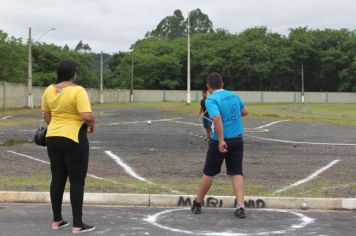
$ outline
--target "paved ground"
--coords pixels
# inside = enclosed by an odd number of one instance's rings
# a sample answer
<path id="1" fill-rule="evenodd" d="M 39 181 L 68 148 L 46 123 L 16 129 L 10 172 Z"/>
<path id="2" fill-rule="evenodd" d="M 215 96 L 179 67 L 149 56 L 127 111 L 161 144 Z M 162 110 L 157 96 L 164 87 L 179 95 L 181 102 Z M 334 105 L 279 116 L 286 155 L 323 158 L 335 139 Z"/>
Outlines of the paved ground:
<path id="1" fill-rule="evenodd" d="M 185 114 L 177 114 L 152 107 L 95 107 L 98 125 L 95 134 L 90 135 L 91 148 L 89 172 L 94 175 L 121 183 L 102 186 L 97 184 L 87 185 L 87 192 L 142 192 L 142 188 L 138 189 L 128 182 L 132 179 L 123 168 L 115 163 L 104 151 L 109 150 L 119 157 L 139 175 L 153 182 L 163 183 L 183 193 L 195 193 L 187 185 L 196 186 L 201 174 L 208 142 L 197 136 L 204 135 L 200 122 L 196 117 Z M 276 191 L 306 177 L 335 160 L 341 160 L 313 180 L 303 185 L 313 184 L 309 188 L 299 189 L 291 195 L 304 196 L 311 196 L 318 195 L 337 197 L 356 197 L 356 192 L 353 186 L 356 177 L 354 156 L 356 152 L 356 128 L 327 125 L 318 123 L 285 121 L 281 122 L 276 119 L 258 119 L 248 118 L 243 121 L 246 128 L 245 143 L 245 158 L 244 165 L 247 190 L 251 189 L 271 195 Z M 21 144 L 12 146 L 0 146 L 1 159 L 0 166 L 1 175 L 7 177 L 26 178 L 30 176 L 35 179 L 34 184 L 24 186 L 20 184 L 6 185 L 1 185 L 0 190 L 29 190 L 38 191 L 37 180 L 41 178 L 45 181 L 49 179 L 49 168 L 43 164 L 8 152 L 13 151 L 43 160 L 48 161 L 46 149 L 32 144 Z M 32 138 L 33 131 L 38 125 L 38 114 L 16 114 L 6 120 L 0 120 L 0 122 L 7 122 L 14 121 L 8 125 L 0 125 L 0 141 L 13 140 L 26 140 Z M 218 179 L 228 180 L 223 173 Z M 225 194 L 233 194 L 224 188 Z M 148 125 L 146 120 L 152 120 L 152 124 Z M 306 143 L 294 143 L 289 141 L 304 142 Z"/>
<path id="2" fill-rule="evenodd" d="M 115 207 L 109 206 L 105 207 L 85 206 L 84 218 L 86 222 L 96 225 L 97 230 L 86 235 L 103 235 L 108 236 L 141 235 L 167 236 L 190 235 L 222 235 L 230 236 L 249 235 L 282 235 L 299 236 L 303 235 L 330 236 L 338 235 L 349 236 L 355 235 L 356 211 L 350 211 L 346 212 L 290 211 L 264 210 L 249 210 L 247 219 L 238 219 L 234 217 L 232 209 L 205 209 L 202 215 L 192 215 L 188 209 L 128 208 Z M 8 205 L 0 204 L 0 235 L 25 236 L 72 235 L 69 228 L 56 231 L 50 230 L 51 216 L 50 205 L 32 205 L 14 204 Z M 66 206 L 63 211 L 64 216 L 70 215 L 70 208 Z"/>

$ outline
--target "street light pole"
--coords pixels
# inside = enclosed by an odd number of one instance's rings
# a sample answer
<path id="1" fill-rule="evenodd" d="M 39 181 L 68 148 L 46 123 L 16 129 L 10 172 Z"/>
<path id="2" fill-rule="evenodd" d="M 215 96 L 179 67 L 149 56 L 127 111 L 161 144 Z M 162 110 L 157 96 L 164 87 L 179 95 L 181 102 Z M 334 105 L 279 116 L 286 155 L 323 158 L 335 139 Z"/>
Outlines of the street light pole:
<path id="1" fill-rule="evenodd" d="M 101 104 L 104 103 L 103 85 L 103 53 L 101 50 L 101 57 L 100 72 L 100 102 Z"/>
<path id="2" fill-rule="evenodd" d="M 191 82 L 190 59 L 190 12 L 188 12 L 187 27 L 187 62 L 187 104 L 190 104 L 191 102 Z"/>
<path id="3" fill-rule="evenodd" d="M 130 93 L 130 102 L 133 102 L 134 101 L 133 92 L 133 83 L 134 71 L 133 56 L 133 51 L 132 49 L 131 56 L 131 78 Z"/>
<path id="4" fill-rule="evenodd" d="M 29 31 L 28 48 L 28 89 L 27 87 L 28 91 L 27 107 L 31 109 L 33 109 L 33 104 L 32 85 L 32 42 L 31 27 L 29 27 Z M 49 32 L 55 30 L 55 28 L 52 28 L 48 30 L 43 34 L 39 37 L 37 41 L 41 39 L 43 37 Z"/>
<path id="5" fill-rule="evenodd" d="M 56 28 L 52 28 L 50 29 L 49 29 L 42 34 L 36 41 L 38 41 L 48 33 L 48 32 L 56 30 Z"/>
<path id="6" fill-rule="evenodd" d="M 32 109 L 33 107 L 33 103 L 32 86 L 32 43 L 31 28 L 29 28 L 29 32 L 28 47 L 28 94 L 27 107 Z"/>
<path id="7" fill-rule="evenodd" d="M 302 63 L 301 74 L 301 81 L 302 79 L 301 83 L 302 81 L 301 96 L 302 104 L 304 104 L 304 68 Z"/>

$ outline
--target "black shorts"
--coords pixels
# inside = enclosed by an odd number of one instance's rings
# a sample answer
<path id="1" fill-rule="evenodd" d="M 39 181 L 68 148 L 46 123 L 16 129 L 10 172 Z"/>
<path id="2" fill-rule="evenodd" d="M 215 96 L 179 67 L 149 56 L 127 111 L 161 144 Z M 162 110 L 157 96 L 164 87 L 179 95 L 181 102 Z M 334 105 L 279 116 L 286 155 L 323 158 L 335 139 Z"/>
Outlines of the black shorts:
<path id="1" fill-rule="evenodd" d="M 242 167 L 243 161 L 243 140 L 242 135 L 238 137 L 229 139 L 224 139 L 228 146 L 227 153 L 221 153 L 219 150 L 219 142 L 215 140 L 210 141 L 209 147 L 207 153 L 206 160 L 203 173 L 208 176 L 214 176 L 220 173 L 222 164 L 224 160 L 226 165 L 227 175 L 243 175 Z"/>
<path id="2" fill-rule="evenodd" d="M 202 118 L 203 126 L 205 129 L 210 128 L 211 128 L 212 122 L 209 120 L 208 119 L 209 119 L 211 118 L 209 116 L 205 116 L 207 117 L 205 118 L 204 117 Z M 209 118 L 207 119 L 206 118 Z"/>

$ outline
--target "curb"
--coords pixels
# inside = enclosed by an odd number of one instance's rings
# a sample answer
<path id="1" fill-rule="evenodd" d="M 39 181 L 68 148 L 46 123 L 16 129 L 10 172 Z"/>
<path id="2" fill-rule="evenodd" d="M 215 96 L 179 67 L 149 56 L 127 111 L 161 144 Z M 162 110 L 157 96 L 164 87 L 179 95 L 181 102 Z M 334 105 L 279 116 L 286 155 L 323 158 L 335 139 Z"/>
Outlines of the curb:
<path id="1" fill-rule="evenodd" d="M 191 206 L 195 196 L 191 195 L 169 195 L 147 194 L 128 194 L 106 193 L 85 193 L 84 198 L 84 203 L 90 205 L 109 205 L 132 206 L 157 207 L 189 207 Z M 304 198 L 282 197 L 259 197 L 245 196 L 245 208 L 264 208 L 287 209 L 307 209 L 330 210 L 356 210 L 356 198 L 349 198 L 345 199 L 339 198 Z M 0 192 L 0 203 L 50 203 L 50 196 L 48 192 Z M 205 207 L 231 208 L 235 206 L 235 196 L 206 196 L 204 203 Z M 64 203 L 69 203 L 69 193 L 65 192 L 63 200 Z"/>

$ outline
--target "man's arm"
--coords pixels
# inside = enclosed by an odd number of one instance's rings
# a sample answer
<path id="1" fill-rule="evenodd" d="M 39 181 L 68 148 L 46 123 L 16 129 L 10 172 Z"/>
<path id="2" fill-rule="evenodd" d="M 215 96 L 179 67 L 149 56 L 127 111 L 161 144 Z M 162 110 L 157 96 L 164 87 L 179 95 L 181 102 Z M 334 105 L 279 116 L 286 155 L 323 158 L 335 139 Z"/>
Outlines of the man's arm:
<path id="1" fill-rule="evenodd" d="M 222 153 L 226 153 L 228 148 L 226 143 L 224 139 L 224 132 L 223 127 L 222 120 L 220 115 L 218 115 L 213 118 L 214 127 L 216 131 L 218 137 L 219 143 L 219 151 Z"/>
<path id="2" fill-rule="evenodd" d="M 241 116 L 243 117 L 248 115 L 248 108 L 245 106 L 241 111 Z"/>

